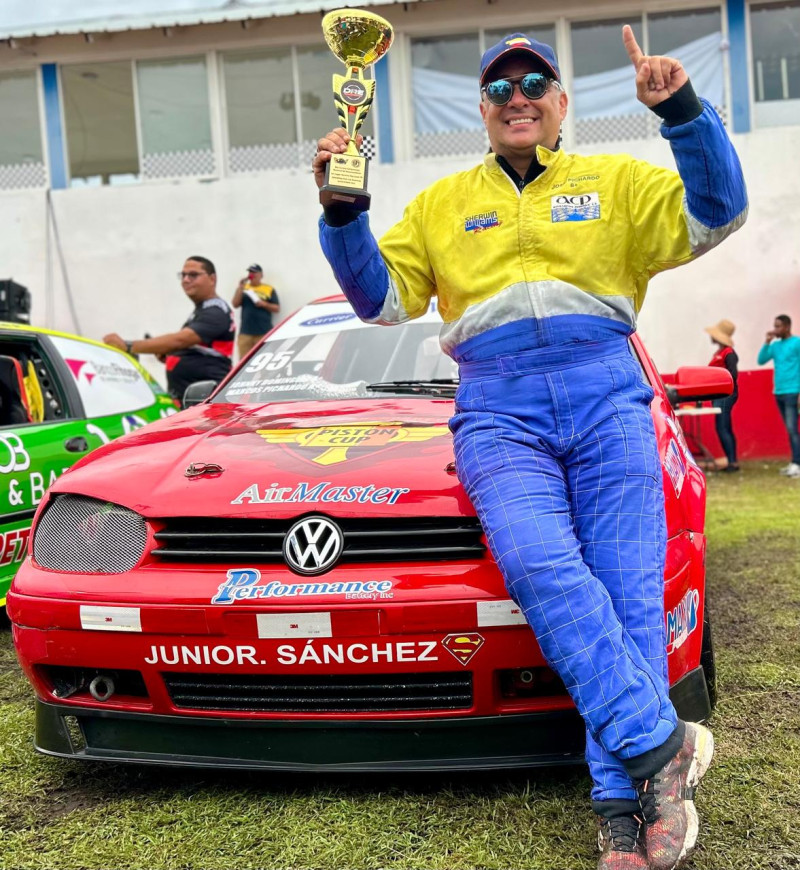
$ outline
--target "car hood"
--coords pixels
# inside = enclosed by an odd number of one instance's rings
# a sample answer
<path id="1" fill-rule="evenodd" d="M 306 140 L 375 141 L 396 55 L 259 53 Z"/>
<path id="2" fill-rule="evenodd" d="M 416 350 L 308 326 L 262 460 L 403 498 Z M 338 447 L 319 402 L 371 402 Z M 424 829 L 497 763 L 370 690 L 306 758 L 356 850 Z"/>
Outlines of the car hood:
<path id="1" fill-rule="evenodd" d="M 54 483 L 51 492 L 72 492 L 122 504 L 148 516 L 288 517 L 317 509 L 339 516 L 396 514 L 474 515 L 474 511 L 454 473 L 452 439 L 446 423 L 452 413 L 452 402 L 439 399 L 387 399 L 382 400 L 271 404 L 267 405 L 204 404 L 150 425 L 97 450 Z"/>

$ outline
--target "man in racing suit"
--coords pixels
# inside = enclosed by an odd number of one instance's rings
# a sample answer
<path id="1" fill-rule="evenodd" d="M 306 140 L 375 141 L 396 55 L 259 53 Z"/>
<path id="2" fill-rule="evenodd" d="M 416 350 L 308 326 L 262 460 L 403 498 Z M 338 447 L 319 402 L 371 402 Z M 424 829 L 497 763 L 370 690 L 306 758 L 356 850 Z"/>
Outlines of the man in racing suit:
<path id="1" fill-rule="evenodd" d="M 705 727 L 680 721 L 669 698 L 663 608 L 663 575 L 666 537 L 661 473 L 649 403 L 653 395 L 627 345 L 651 275 L 689 261 L 716 245 L 745 221 L 747 201 L 739 160 L 712 105 L 698 99 L 681 64 L 672 57 L 644 56 L 627 25 L 622 37 L 636 72 L 637 97 L 663 119 L 662 134 L 670 143 L 679 173 L 620 155 L 577 156 L 560 150 L 560 127 L 568 105 L 553 49 L 518 32 L 503 39 L 482 57 L 480 109 L 492 148 L 481 165 L 436 182 L 410 202 L 401 221 L 376 244 L 366 215 L 329 207 L 320 221 L 321 245 L 341 286 L 362 320 L 389 325 L 422 315 L 435 294 L 442 317 L 441 346 L 459 363 L 460 381 L 452 422 L 457 472 L 476 509 L 509 592 L 522 607 L 548 663 L 560 675 L 586 724 L 593 807 L 600 818 L 601 868 L 673 868 L 685 862 L 698 836 L 693 790 L 710 762 L 714 741 Z M 349 134 L 338 128 L 320 139 L 313 165 L 317 185 L 323 184 L 325 163 L 345 148 Z"/>

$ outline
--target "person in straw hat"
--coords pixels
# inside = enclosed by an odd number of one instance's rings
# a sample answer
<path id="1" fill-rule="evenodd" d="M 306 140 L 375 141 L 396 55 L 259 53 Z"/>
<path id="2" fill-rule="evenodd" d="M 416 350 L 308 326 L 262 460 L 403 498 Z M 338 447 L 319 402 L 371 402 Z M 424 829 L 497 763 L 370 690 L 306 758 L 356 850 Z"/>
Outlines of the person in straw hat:
<path id="1" fill-rule="evenodd" d="M 738 356 L 734 349 L 732 337 L 736 326 L 731 320 L 723 319 L 716 324 L 705 328 L 717 350 L 708 365 L 727 368 L 733 379 L 734 389 L 730 396 L 713 401 L 713 406 L 721 410 L 715 417 L 716 432 L 727 459 L 727 465 L 720 470 L 727 472 L 736 472 L 740 470 L 737 458 L 736 440 L 732 425 L 732 409 L 738 398 Z"/>

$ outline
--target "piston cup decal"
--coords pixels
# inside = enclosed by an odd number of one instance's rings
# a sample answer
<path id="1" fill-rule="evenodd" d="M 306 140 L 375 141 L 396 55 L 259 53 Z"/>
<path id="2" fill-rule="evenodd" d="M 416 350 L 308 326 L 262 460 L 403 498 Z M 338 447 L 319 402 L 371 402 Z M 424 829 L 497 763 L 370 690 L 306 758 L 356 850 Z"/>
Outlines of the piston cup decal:
<path id="1" fill-rule="evenodd" d="M 312 454 L 309 458 L 316 464 L 326 466 L 341 463 L 364 454 L 400 443 L 419 443 L 450 434 L 447 426 L 402 426 L 396 423 L 369 423 L 364 425 L 346 426 L 332 426 L 304 429 L 259 429 L 258 433 L 267 443 L 292 445 Z M 354 451 L 356 456 L 351 456 L 350 451 Z"/>

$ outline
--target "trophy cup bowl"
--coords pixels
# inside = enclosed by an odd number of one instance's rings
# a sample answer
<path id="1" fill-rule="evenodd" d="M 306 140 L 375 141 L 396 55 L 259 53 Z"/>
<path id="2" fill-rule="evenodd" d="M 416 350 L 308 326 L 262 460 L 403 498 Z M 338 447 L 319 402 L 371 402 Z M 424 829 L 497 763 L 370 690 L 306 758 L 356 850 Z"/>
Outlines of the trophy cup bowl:
<path id="1" fill-rule="evenodd" d="M 390 23 L 380 16 L 363 10 L 346 8 L 332 11 L 323 17 L 322 28 L 327 44 L 335 56 L 345 64 L 345 76 L 333 74 L 334 101 L 341 126 L 347 130 L 350 140 L 344 153 L 334 155 L 326 165 L 325 183 L 320 190 L 320 202 L 326 207 L 338 204 L 363 212 L 369 208 L 370 196 L 366 188 L 369 159 L 359 154 L 356 142 L 357 134 L 373 102 L 376 81 L 364 79 L 364 69 L 376 62 L 389 50 L 393 40 L 393 29 Z"/>
<path id="2" fill-rule="evenodd" d="M 390 23 L 376 14 L 360 10 L 347 8 L 333 11 L 325 15 L 322 21 L 323 34 L 330 49 L 347 67 L 353 65 L 364 68 L 376 62 L 387 52 L 393 41 L 393 29 Z"/>

